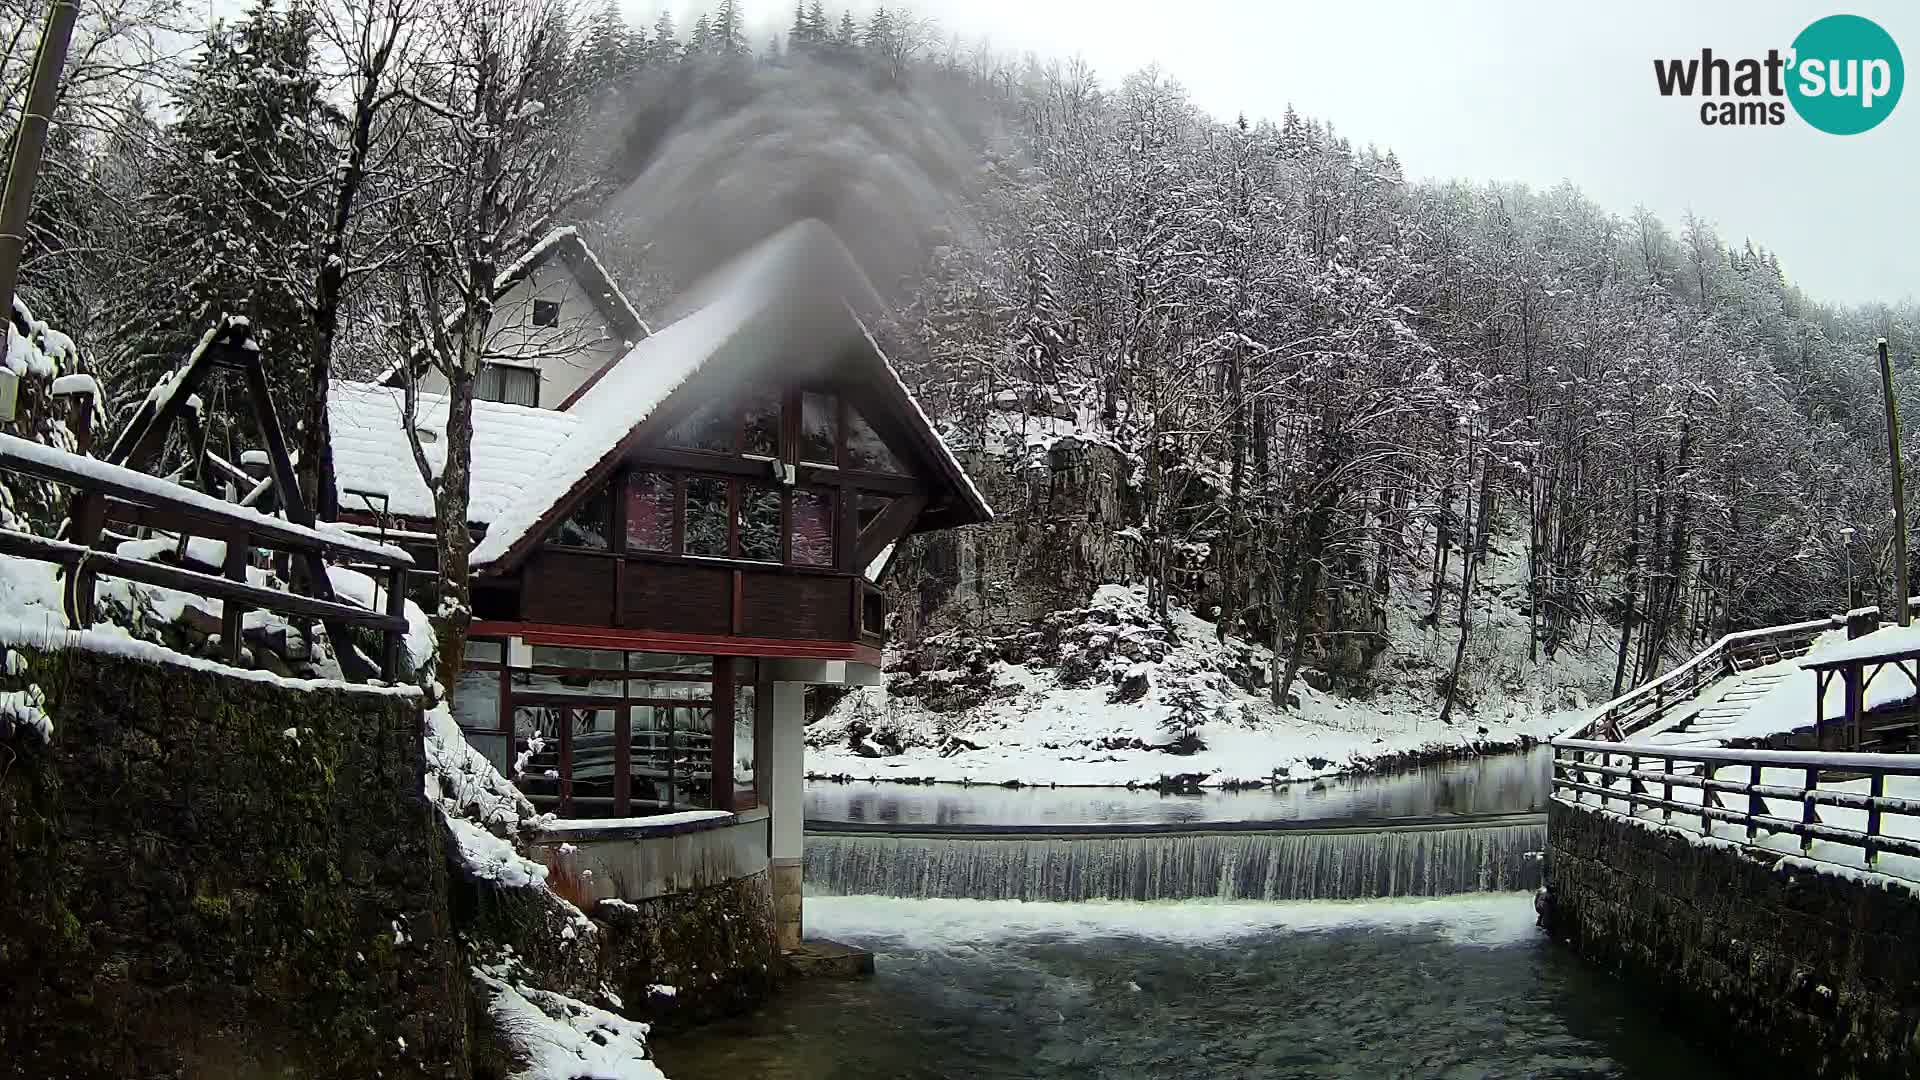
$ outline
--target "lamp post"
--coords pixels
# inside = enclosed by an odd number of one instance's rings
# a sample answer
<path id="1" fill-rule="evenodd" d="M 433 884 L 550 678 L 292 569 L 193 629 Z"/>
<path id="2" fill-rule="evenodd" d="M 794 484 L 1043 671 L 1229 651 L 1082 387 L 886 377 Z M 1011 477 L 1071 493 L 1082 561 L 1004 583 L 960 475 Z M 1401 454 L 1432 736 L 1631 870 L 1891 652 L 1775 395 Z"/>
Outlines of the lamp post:
<path id="1" fill-rule="evenodd" d="M 1851 542 L 1856 530 L 1850 526 L 1845 526 L 1838 532 L 1843 542 L 1843 549 L 1845 557 L 1847 592 L 1847 610 L 1851 611 L 1858 606 L 1855 594 L 1851 555 Z"/>

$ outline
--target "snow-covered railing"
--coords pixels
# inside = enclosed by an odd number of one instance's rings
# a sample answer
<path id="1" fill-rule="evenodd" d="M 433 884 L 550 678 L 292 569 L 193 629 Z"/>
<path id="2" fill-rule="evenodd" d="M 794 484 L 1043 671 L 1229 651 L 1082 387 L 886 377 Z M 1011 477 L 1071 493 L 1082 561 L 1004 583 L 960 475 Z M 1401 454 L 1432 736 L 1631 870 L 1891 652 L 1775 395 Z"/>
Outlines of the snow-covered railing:
<path id="1" fill-rule="evenodd" d="M 77 491 L 67 540 L 0 529 L 0 554 L 56 564 L 67 572 L 66 604 L 69 621 L 78 629 L 92 624 L 95 579 L 103 575 L 186 592 L 222 602 L 222 643 L 231 661 L 239 659 L 244 615 L 249 608 L 321 620 L 331 627 L 373 629 L 384 636 L 379 675 L 390 681 L 396 676 L 406 630 L 404 576 L 414 561 L 402 550 L 340 531 L 310 528 L 224 501 L 147 474 L 0 433 L 0 469 L 67 486 Z M 389 572 L 386 612 L 332 600 L 330 592 L 308 597 L 252 583 L 247 576 L 250 554 L 257 547 L 320 558 L 348 559 Z M 176 532 L 183 540 L 198 535 L 219 542 L 219 575 L 94 549 L 108 518 Z M 344 656 L 349 643 L 336 642 Z"/>
<path id="2" fill-rule="evenodd" d="M 1553 740 L 1552 795 L 1556 803 L 1617 813 L 1776 854 L 1797 852 L 1819 860 L 1920 881 L 1920 853 L 1920 755 L 1807 752 L 1676 747 L 1563 738 Z"/>
<path id="3" fill-rule="evenodd" d="M 1681 665 L 1599 707 L 1590 718 L 1561 734 L 1562 739 L 1592 738 L 1619 741 L 1660 721 L 1672 708 L 1698 697 L 1702 691 L 1722 678 L 1748 667 L 1804 655 L 1821 633 L 1847 625 L 1845 616 L 1835 616 L 1798 623 L 1727 634 Z"/>

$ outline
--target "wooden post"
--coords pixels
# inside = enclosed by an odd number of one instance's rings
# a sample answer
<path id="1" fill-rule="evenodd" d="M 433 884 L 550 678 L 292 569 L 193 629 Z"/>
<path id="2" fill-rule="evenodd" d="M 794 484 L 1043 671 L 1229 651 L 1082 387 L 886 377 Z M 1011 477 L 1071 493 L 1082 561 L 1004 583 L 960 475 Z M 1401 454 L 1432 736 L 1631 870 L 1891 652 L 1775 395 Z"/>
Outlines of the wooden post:
<path id="1" fill-rule="evenodd" d="M 1805 769 L 1805 788 L 1807 795 L 1803 805 L 1803 826 L 1811 826 L 1818 821 L 1815 805 L 1811 795 L 1818 787 L 1820 769 L 1816 766 L 1810 766 Z M 1810 851 L 1813 841 L 1810 830 L 1802 833 L 1800 846 L 1803 853 Z"/>
<path id="2" fill-rule="evenodd" d="M 1888 433 L 1895 523 L 1894 554 L 1896 581 L 1895 613 L 1897 624 L 1903 627 L 1910 624 L 1909 599 L 1910 595 L 1903 463 L 1901 454 L 1899 421 L 1893 386 L 1888 344 L 1884 337 L 1878 340 L 1878 353 Z"/>
<path id="3" fill-rule="evenodd" d="M 715 657 L 713 661 L 712 724 L 709 751 L 711 777 L 709 794 L 710 808 L 729 811 L 739 809 L 734 805 L 733 764 L 736 683 L 733 657 Z"/>
<path id="4" fill-rule="evenodd" d="M 613 762 L 613 808 L 615 817 L 624 818 L 631 815 L 631 755 L 632 743 L 631 720 L 631 707 L 624 704 L 615 707 Z"/>
<path id="5" fill-rule="evenodd" d="M 404 636 L 401 631 L 390 629 L 383 631 L 383 642 L 381 676 L 384 681 L 394 682 L 398 675 Z M 405 595 L 406 570 L 401 567 L 394 567 L 389 572 L 385 612 L 388 616 L 405 619 Z"/>
<path id="6" fill-rule="evenodd" d="M 76 452 L 84 456 L 90 453 L 92 442 L 92 426 L 93 416 L 96 405 L 93 395 L 88 393 L 70 395 L 67 426 L 75 440 Z"/>
<path id="7" fill-rule="evenodd" d="M 222 647 L 229 662 L 236 664 L 240 663 L 245 607 L 234 599 L 227 599 L 223 601 L 222 624 Z M 245 583 L 249 540 L 245 534 L 227 534 L 223 574 L 230 580 Z M 188 535 L 182 532 L 182 540 Z"/>
<path id="8" fill-rule="evenodd" d="M 32 195 L 43 156 L 53 109 L 57 103 L 59 86 L 77 13 L 77 0 L 53 0 L 39 43 L 24 110 L 15 132 L 13 152 L 0 205 L 0 309 L 10 321 L 20 263 L 24 252 Z"/>
<path id="9" fill-rule="evenodd" d="M 572 710 L 562 708 L 553 710 L 559 718 L 558 785 L 558 815 L 563 818 L 571 816 L 572 802 L 573 758 L 572 740 L 574 721 Z"/>
<path id="10" fill-rule="evenodd" d="M 1762 783 L 1762 768 L 1759 764 L 1750 765 L 1750 773 L 1748 787 L 1747 836 L 1750 841 L 1757 836 L 1758 826 L 1755 819 L 1764 813 L 1765 807 L 1761 798 L 1753 789 Z"/>
<path id="11" fill-rule="evenodd" d="M 1867 836 L 1864 847 L 1865 861 L 1869 869 L 1876 865 L 1878 851 L 1875 841 L 1881 826 L 1881 815 L 1880 800 L 1884 794 L 1885 772 L 1875 771 L 1870 778 L 1870 799 L 1867 814 L 1866 832 Z"/>
<path id="12" fill-rule="evenodd" d="M 1845 721 L 1842 729 L 1843 735 L 1849 742 L 1847 749 L 1857 752 L 1860 748 L 1863 727 L 1862 718 L 1864 703 L 1863 683 L 1864 679 L 1864 663 L 1850 660 L 1842 670 L 1845 698 Z"/>

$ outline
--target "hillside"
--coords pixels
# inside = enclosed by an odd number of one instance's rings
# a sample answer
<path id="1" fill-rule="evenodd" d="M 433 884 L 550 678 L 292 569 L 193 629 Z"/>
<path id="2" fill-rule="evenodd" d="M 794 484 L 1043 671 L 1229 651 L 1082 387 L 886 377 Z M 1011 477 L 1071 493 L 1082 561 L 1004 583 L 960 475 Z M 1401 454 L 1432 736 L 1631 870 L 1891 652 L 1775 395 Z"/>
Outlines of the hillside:
<path id="1" fill-rule="evenodd" d="M 808 728 L 808 770 L 817 777 L 1022 784 L 1231 786 L 1292 781 L 1512 748 L 1563 730 L 1585 707 L 1606 699 L 1614 671 L 1613 638 L 1604 634 L 1567 647 L 1550 663 L 1528 658 L 1528 620 L 1515 609 L 1525 590 L 1509 559 L 1497 556 L 1464 667 L 1463 709 L 1443 724 L 1437 687 L 1447 678 L 1454 632 L 1420 625 L 1423 613 L 1406 604 L 1389 605 L 1385 647 L 1360 686 L 1336 687 L 1316 669 L 1296 685 L 1284 710 L 1271 703 L 1271 650 L 1238 637 L 1217 640 L 1215 626 L 1177 605 L 1164 623 L 1151 612 L 1143 586 L 1100 585 L 1085 606 L 1053 611 L 1025 627 L 998 634 L 951 628 L 890 656 L 887 687 L 854 690 Z"/>

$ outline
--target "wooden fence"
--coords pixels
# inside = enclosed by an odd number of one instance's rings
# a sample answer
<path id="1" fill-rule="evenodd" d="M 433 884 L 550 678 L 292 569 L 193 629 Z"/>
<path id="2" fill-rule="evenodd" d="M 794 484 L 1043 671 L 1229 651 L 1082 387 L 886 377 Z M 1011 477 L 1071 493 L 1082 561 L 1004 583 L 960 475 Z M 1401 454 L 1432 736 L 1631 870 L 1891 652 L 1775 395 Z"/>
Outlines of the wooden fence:
<path id="1" fill-rule="evenodd" d="M 1759 666 L 1805 655 L 1820 634 L 1846 625 L 1846 616 L 1836 616 L 1799 623 L 1729 634 L 1673 670 L 1601 706 L 1592 717 L 1561 737 L 1621 741 L 1660 722 L 1674 709 L 1694 699 L 1720 679 Z"/>
<path id="2" fill-rule="evenodd" d="M 1553 793 L 1555 800 L 1643 817 L 1657 810 L 1662 824 L 1681 824 L 1712 836 L 1717 822 L 1743 829 L 1745 842 L 1757 845 L 1761 833 L 1796 836 L 1804 854 L 1818 841 L 1860 850 L 1864 866 L 1877 869 L 1883 852 L 1920 859 L 1920 799 L 1888 794 L 1888 778 L 1920 776 L 1920 755 L 1834 753 L 1675 747 L 1563 738 L 1553 740 Z M 1865 787 L 1864 791 L 1839 790 L 1841 783 Z M 1791 773 L 1793 780 L 1782 783 L 1781 771 Z M 1849 823 L 1834 820 L 1844 813 Z"/>
<path id="3" fill-rule="evenodd" d="M 302 526 L 136 471 L 0 433 L 0 469 L 66 486 L 77 492 L 67 540 L 0 529 L 0 554 L 56 564 L 66 570 L 68 619 L 77 629 L 92 624 L 95 579 L 103 575 L 186 592 L 222 602 L 221 642 L 230 661 L 239 659 L 244 615 L 250 608 L 323 621 L 336 636 L 335 645 L 345 671 L 353 648 L 343 633 L 352 628 L 374 629 L 384 636 L 378 675 L 389 682 L 396 677 L 405 630 L 405 574 L 414 562 L 403 551 L 346 533 Z M 200 537 L 224 543 L 220 574 L 127 557 L 98 549 L 107 520 L 163 529 L 181 538 Z M 377 611 L 334 600 L 321 560 L 349 560 L 387 574 L 385 611 Z M 255 549 L 287 553 L 304 559 L 313 596 L 281 591 L 249 583 L 245 573 Z"/>

